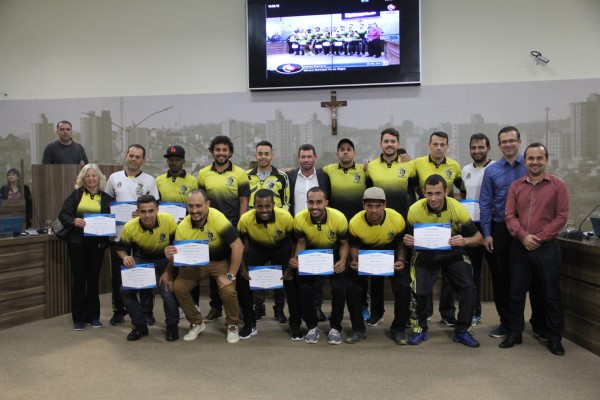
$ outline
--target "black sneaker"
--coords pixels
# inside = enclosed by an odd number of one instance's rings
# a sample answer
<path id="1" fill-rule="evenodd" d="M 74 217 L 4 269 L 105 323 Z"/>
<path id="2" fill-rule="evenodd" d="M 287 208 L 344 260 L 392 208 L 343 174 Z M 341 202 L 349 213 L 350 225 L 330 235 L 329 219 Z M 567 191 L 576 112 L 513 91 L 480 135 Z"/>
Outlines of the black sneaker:
<path id="1" fill-rule="evenodd" d="M 218 310 L 214 308 L 211 308 L 209 312 L 204 319 L 204 322 L 212 322 L 216 320 L 221 317 L 222 317 L 222 310 Z"/>
<path id="2" fill-rule="evenodd" d="M 256 305 L 254 309 L 255 313 L 255 320 L 260 320 L 266 316 L 266 310 L 264 305 Z"/>
<path id="3" fill-rule="evenodd" d="M 152 326 L 155 325 L 156 321 L 152 311 L 147 313 L 143 313 L 145 314 L 146 323 L 148 326 Z"/>
<path id="4" fill-rule="evenodd" d="M 251 336 L 255 336 L 257 334 L 257 330 L 255 325 L 253 324 L 245 324 L 241 330 L 239 332 L 239 338 L 243 340 L 251 338 Z"/>
<path id="5" fill-rule="evenodd" d="M 317 318 L 319 322 L 323 322 L 327 320 L 327 318 L 323 312 L 322 312 L 321 308 L 318 308 L 314 311 L 316 311 Z"/>
<path id="6" fill-rule="evenodd" d="M 549 340 L 545 332 L 541 330 L 537 329 L 533 329 L 532 332 L 532 336 L 541 342 L 546 342 L 546 344 Z"/>
<path id="7" fill-rule="evenodd" d="M 176 325 L 167 325 L 166 334 L 166 341 L 176 341 L 179 339 L 178 326 Z"/>
<path id="8" fill-rule="evenodd" d="M 273 306 L 274 314 L 274 318 L 277 322 L 281 323 L 285 323 L 287 322 L 287 318 L 284 313 L 283 310 L 275 306 Z"/>
<path id="9" fill-rule="evenodd" d="M 124 322 L 124 320 L 125 314 L 119 311 L 115 311 L 113 314 L 112 318 L 110 320 L 110 325 L 115 326 L 117 326 Z"/>
<path id="10" fill-rule="evenodd" d="M 383 317 L 375 314 L 371 314 L 369 318 L 365 322 L 367 326 L 376 326 L 380 323 L 383 322 Z"/>
<path id="11" fill-rule="evenodd" d="M 456 325 L 457 321 L 455 317 L 454 316 L 450 316 L 446 318 L 442 318 L 440 322 L 450 327 L 452 327 Z"/>
<path id="12" fill-rule="evenodd" d="M 132 331 L 128 334 L 127 339 L 127 341 L 136 341 L 142 338 L 143 337 L 148 335 L 148 330 L 147 326 L 137 326 L 132 329 Z"/>
<path id="13" fill-rule="evenodd" d="M 291 334 L 291 339 L 295 341 L 302 341 L 304 338 L 304 336 L 300 327 L 301 326 L 290 326 Z"/>

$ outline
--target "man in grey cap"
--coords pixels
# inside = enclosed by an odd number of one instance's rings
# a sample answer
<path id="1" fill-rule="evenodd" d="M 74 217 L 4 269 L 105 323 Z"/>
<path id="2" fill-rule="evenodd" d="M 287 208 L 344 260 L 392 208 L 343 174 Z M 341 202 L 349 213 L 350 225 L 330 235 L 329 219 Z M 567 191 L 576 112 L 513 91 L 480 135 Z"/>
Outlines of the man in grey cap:
<path id="1" fill-rule="evenodd" d="M 409 317 L 410 287 L 410 279 L 403 239 L 405 228 L 405 220 L 399 213 L 392 209 L 386 207 L 386 199 L 385 192 L 380 187 L 370 187 L 363 192 L 363 211 L 358 212 L 349 222 L 350 246 L 350 268 L 347 274 L 347 301 L 353 328 L 352 335 L 345 340 L 352 344 L 366 338 L 365 322 L 362 318 L 362 294 L 364 282 L 369 276 L 359 274 L 360 263 L 359 250 L 393 250 L 393 275 L 391 276 L 392 288 L 394 296 L 394 319 L 391 326 L 391 335 L 396 344 L 402 345 L 407 344 L 404 331 Z"/>

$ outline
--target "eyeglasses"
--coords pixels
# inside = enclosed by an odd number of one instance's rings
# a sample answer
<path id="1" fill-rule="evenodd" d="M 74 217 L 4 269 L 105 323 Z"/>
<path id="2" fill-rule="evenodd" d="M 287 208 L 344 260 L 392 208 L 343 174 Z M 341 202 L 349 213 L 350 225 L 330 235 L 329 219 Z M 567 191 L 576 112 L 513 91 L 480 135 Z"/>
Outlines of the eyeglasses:
<path id="1" fill-rule="evenodd" d="M 510 139 L 506 140 L 503 140 L 498 143 L 501 145 L 509 145 L 517 143 L 520 140 L 518 139 Z"/>

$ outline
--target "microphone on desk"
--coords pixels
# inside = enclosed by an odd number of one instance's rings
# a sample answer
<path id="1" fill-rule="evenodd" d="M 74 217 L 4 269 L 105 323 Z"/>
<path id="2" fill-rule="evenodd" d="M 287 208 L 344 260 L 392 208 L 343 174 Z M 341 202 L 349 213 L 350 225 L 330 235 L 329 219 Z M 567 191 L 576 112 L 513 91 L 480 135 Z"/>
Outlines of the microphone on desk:
<path id="1" fill-rule="evenodd" d="M 596 206 L 584 217 L 579 225 L 577 230 L 570 232 L 568 232 L 563 236 L 569 239 L 577 240 L 581 241 L 587 236 L 583 233 L 582 228 L 582 226 L 585 221 L 591 216 L 593 212 L 597 210 L 600 206 L 600 203 Z"/>

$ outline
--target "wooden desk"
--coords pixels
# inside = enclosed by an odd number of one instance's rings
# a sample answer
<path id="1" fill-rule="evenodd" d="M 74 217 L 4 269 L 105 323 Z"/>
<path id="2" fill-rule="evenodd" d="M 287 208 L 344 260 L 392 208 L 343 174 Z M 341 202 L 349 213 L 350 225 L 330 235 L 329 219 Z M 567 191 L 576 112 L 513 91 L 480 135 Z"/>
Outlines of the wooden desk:
<path id="1" fill-rule="evenodd" d="M 561 284 L 563 303 L 565 311 L 565 337 L 592 352 L 600 356 L 600 238 L 594 238 L 589 240 L 579 241 L 561 238 L 559 240 L 562 254 L 561 273 Z"/>

